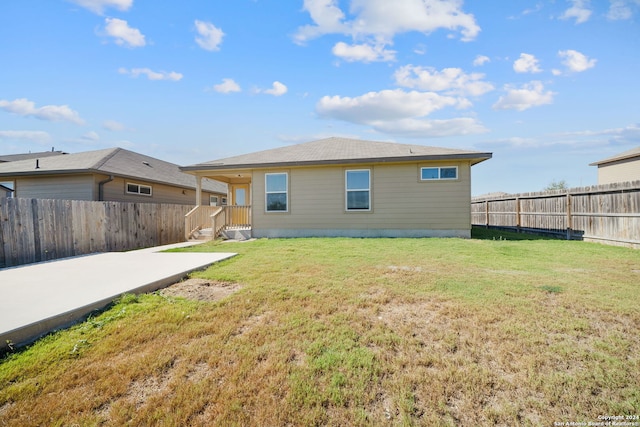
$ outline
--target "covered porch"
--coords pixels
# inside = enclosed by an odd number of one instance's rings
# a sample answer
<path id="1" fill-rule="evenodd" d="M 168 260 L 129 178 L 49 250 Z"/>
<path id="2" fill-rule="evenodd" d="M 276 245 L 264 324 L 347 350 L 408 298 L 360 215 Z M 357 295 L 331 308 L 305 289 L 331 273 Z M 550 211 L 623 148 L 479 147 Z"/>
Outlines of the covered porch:
<path id="1" fill-rule="evenodd" d="M 236 237 L 231 238 L 247 238 L 251 236 L 252 220 L 251 195 L 252 191 L 251 184 L 251 173 L 246 171 L 226 171 L 222 173 L 218 171 L 194 171 L 189 173 L 196 175 L 196 206 L 185 215 L 185 240 L 200 238 L 214 239 L 225 234 Z M 227 198 L 210 199 L 206 200 L 203 198 L 202 185 L 203 178 L 213 179 L 227 184 L 228 188 Z"/>

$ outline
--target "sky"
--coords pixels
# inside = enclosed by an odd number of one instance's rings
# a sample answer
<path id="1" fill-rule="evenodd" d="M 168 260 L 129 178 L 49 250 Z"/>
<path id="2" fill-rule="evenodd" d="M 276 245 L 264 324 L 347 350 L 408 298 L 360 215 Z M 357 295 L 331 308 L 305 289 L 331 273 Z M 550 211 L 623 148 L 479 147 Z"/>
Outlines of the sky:
<path id="1" fill-rule="evenodd" d="M 163 0 L 5 0 L 0 3 L 0 154 L 61 150 L 74 153 L 117 146 L 182 165 L 187 165 L 334 136 L 492 152 L 494 158 L 472 167 L 472 194 L 536 192 L 562 180 L 570 187 L 597 185 L 597 169 L 591 163 L 640 146 L 640 0 L 566 0 L 489 2 L 484 0 Z"/>

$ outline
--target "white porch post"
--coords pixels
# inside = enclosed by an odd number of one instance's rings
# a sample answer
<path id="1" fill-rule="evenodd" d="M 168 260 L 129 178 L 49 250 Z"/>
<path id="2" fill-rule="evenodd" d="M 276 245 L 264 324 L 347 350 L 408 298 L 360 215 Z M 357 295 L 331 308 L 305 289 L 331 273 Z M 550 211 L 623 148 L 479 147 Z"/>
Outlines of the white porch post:
<path id="1" fill-rule="evenodd" d="M 196 206 L 201 206 L 202 204 L 202 177 L 198 175 L 196 175 Z"/>

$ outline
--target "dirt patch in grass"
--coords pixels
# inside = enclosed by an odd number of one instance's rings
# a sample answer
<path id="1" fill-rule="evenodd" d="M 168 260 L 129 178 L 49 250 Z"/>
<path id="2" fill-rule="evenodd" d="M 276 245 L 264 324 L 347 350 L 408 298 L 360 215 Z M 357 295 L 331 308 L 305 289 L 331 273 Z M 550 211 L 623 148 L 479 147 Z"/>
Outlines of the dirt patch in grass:
<path id="1" fill-rule="evenodd" d="M 178 297 L 200 301 L 217 301 L 230 295 L 240 290 L 242 286 L 236 283 L 221 282 L 217 281 L 197 278 L 191 278 L 170 286 L 160 291 L 160 294 L 165 296 Z"/>

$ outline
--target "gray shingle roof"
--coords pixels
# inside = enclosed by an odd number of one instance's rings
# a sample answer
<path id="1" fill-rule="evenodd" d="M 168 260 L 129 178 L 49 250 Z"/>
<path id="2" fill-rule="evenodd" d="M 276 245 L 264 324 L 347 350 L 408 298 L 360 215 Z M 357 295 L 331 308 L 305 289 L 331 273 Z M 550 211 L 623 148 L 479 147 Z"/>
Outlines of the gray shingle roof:
<path id="1" fill-rule="evenodd" d="M 590 166 L 595 166 L 613 162 L 621 160 L 630 159 L 636 157 L 640 157 L 640 146 L 616 155 L 590 164 Z"/>
<path id="2" fill-rule="evenodd" d="M 7 155 L 0 155 L 0 163 L 5 162 L 16 161 L 46 157 L 53 156 L 64 155 L 69 153 L 59 151 L 47 151 L 45 152 L 27 153 Z"/>
<path id="3" fill-rule="evenodd" d="M 32 159 L 0 163 L 0 176 L 13 176 L 42 175 L 68 173 L 99 173 L 124 177 L 177 186 L 191 189 L 195 189 L 195 177 L 181 172 L 178 165 L 124 149 L 120 148 L 112 148 L 79 153 L 45 157 L 37 159 L 38 166 L 36 170 L 36 159 Z M 202 184 L 203 190 L 227 194 L 227 185 L 214 180 L 203 179 Z"/>
<path id="4" fill-rule="evenodd" d="M 297 166 L 327 164 L 343 164 L 373 162 L 407 161 L 451 159 L 469 159 L 474 164 L 491 158 L 491 153 L 480 152 L 446 148 L 372 141 L 333 137 L 325 139 L 294 145 L 246 154 L 183 167 L 185 171 L 259 167 Z"/>

